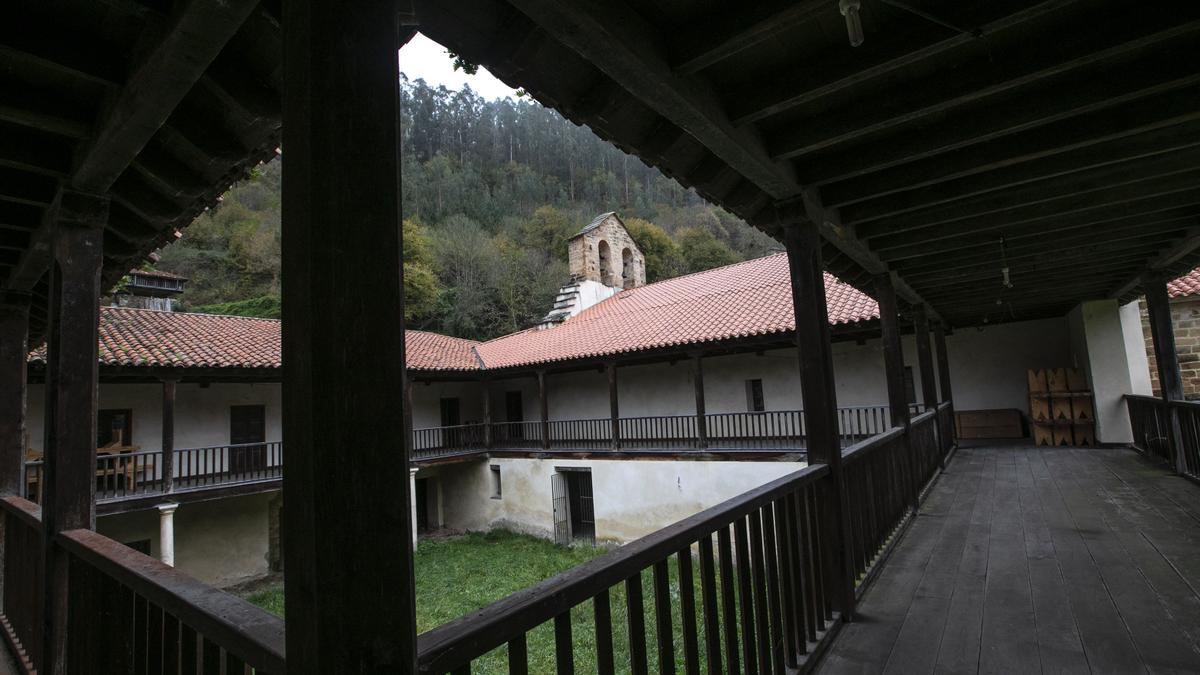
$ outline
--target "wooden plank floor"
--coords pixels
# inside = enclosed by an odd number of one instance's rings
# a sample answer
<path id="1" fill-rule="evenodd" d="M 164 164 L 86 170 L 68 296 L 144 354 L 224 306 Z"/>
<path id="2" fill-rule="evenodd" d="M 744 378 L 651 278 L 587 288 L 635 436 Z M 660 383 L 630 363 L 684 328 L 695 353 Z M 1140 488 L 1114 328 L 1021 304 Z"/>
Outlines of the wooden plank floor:
<path id="1" fill-rule="evenodd" d="M 822 673 L 1200 673 L 1200 488 L 1127 449 L 1081 449 L 998 446 L 960 449 L 860 604 L 860 620 L 844 627 L 818 671 Z"/>

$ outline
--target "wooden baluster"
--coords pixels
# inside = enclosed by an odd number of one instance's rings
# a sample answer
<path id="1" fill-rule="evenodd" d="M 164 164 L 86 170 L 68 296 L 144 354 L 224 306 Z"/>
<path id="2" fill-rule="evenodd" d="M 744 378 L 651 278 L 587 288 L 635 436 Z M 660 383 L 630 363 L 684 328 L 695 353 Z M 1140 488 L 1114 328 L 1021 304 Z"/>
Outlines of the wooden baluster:
<path id="1" fill-rule="evenodd" d="M 693 573 L 693 561 L 691 547 L 687 545 L 677 553 L 678 576 L 680 593 L 681 627 L 684 651 L 685 671 L 686 675 L 699 675 L 700 667 L 698 643 L 697 614 Z"/>
<path id="2" fill-rule="evenodd" d="M 722 616 L 724 627 L 725 642 L 726 672 L 732 675 L 739 673 L 739 662 L 738 611 L 735 598 L 736 578 L 732 560 L 732 550 L 729 527 L 723 527 L 718 532 L 718 550 L 721 581 L 722 607 Z"/>
<path id="3" fill-rule="evenodd" d="M 554 617 L 556 666 L 558 675 L 573 675 L 574 671 L 571 614 L 570 609 Z"/>
<path id="4" fill-rule="evenodd" d="M 528 664 L 527 641 L 526 633 L 523 633 L 508 642 L 507 649 L 507 658 L 509 675 L 528 675 Z"/>
<path id="5" fill-rule="evenodd" d="M 658 653 L 658 672 L 662 675 L 673 675 L 675 671 L 674 642 L 670 597 L 669 558 L 655 563 L 653 569 L 653 584 L 654 604 Z"/>
<path id="6" fill-rule="evenodd" d="M 614 662 L 613 637 L 609 590 L 605 589 L 593 597 L 594 628 L 596 639 L 596 657 L 598 675 L 611 675 L 615 673 Z"/>
<path id="7" fill-rule="evenodd" d="M 180 650 L 181 660 L 180 675 L 199 675 L 200 667 L 199 636 L 193 628 L 185 624 L 181 624 Z"/>
<path id="8" fill-rule="evenodd" d="M 770 633 L 770 649 L 776 673 L 784 673 L 785 641 L 784 610 L 780 561 L 781 553 L 786 555 L 786 551 L 781 551 L 781 541 L 777 540 L 774 510 L 776 503 L 769 503 L 761 509 L 762 519 L 763 543 L 766 565 L 767 590 L 771 628 Z"/>
<path id="9" fill-rule="evenodd" d="M 148 641 L 149 634 L 148 625 L 148 604 L 146 598 L 136 594 L 134 602 L 134 622 L 133 626 L 134 644 L 134 674 L 143 675 L 147 673 Z"/>
<path id="10" fill-rule="evenodd" d="M 785 566 L 785 597 L 789 599 L 790 605 L 785 608 L 791 636 L 788 665 L 794 667 L 798 664 L 797 655 L 806 653 L 806 584 L 804 576 L 805 555 L 802 546 L 800 525 L 797 513 L 799 495 L 794 492 L 785 496 L 777 511 L 777 526 L 786 551 Z"/>
<path id="11" fill-rule="evenodd" d="M 222 657 L 220 645 L 206 637 L 202 637 L 202 643 L 203 675 L 222 675 L 221 669 L 222 665 Z"/>
<path id="12" fill-rule="evenodd" d="M 246 666 L 240 657 L 226 651 L 225 656 L 225 675 L 245 675 L 246 671 Z"/>
<path id="13" fill-rule="evenodd" d="M 627 611 L 627 624 L 630 666 L 630 671 L 635 675 L 644 675 L 648 674 L 648 668 L 642 583 L 640 572 L 625 580 Z"/>
<path id="14" fill-rule="evenodd" d="M 164 672 L 164 614 L 161 607 L 151 604 L 148 608 L 148 628 L 147 661 L 148 673 L 159 673 Z"/>
<path id="15" fill-rule="evenodd" d="M 167 675 L 173 675 L 179 672 L 180 664 L 180 625 L 178 619 L 169 613 L 163 612 L 163 648 L 162 652 L 163 660 L 163 672 Z"/>
<path id="16" fill-rule="evenodd" d="M 707 535 L 699 540 L 699 571 L 701 582 L 701 593 L 704 618 L 705 655 L 708 675 L 722 675 L 722 666 L 720 636 L 720 618 L 717 597 L 712 536 Z"/>
<path id="17" fill-rule="evenodd" d="M 741 628 L 741 646 L 745 673 L 752 675 L 757 672 L 757 662 L 755 644 L 754 608 L 752 570 L 752 563 L 749 556 L 749 548 L 747 519 L 744 517 L 734 522 L 733 526 Z"/>
<path id="18" fill-rule="evenodd" d="M 751 565 L 751 577 L 754 594 L 754 605 L 756 624 L 755 632 L 757 639 L 756 649 L 759 671 L 765 675 L 771 674 L 771 630 L 768 618 L 766 571 L 764 561 L 764 553 L 761 510 L 756 508 L 748 517 L 749 537 L 749 549 Z"/>

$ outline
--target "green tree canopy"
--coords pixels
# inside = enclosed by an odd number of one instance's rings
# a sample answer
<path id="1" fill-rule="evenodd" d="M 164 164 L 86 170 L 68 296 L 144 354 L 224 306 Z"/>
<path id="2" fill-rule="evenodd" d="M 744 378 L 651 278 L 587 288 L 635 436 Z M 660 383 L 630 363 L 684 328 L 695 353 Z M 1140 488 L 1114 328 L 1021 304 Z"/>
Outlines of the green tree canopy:
<path id="1" fill-rule="evenodd" d="M 709 269 L 737 262 L 739 258 L 729 247 L 720 241 L 709 230 L 698 227 L 686 227 L 677 231 L 676 236 L 683 265 L 683 272 L 690 273 Z"/>
<path id="2" fill-rule="evenodd" d="M 628 231 L 644 255 L 645 259 L 647 282 L 652 282 L 676 276 L 682 267 L 682 261 L 679 248 L 667 232 L 653 223 L 640 218 L 627 218 L 624 222 Z"/>

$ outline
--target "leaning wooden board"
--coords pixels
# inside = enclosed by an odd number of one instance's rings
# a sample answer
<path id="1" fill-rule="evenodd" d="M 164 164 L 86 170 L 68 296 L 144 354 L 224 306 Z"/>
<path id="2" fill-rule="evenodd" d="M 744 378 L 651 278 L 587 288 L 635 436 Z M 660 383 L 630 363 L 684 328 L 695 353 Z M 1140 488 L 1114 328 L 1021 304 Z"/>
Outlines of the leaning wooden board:
<path id="1" fill-rule="evenodd" d="M 992 410 L 973 410 L 956 412 L 956 421 L 958 437 L 964 439 L 1011 439 L 1024 437 L 1021 411 L 1017 409 L 996 409 Z"/>

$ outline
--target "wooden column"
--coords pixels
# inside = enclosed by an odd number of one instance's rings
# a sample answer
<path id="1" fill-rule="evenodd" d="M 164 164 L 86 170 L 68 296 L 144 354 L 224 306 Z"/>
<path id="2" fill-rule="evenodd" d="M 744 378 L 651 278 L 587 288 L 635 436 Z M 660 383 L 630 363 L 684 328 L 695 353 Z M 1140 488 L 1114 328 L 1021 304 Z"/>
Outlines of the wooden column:
<path id="1" fill-rule="evenodd" d="M 95 529 L 96 406 L 98 373 L 98 336 L 100 277 L 103 255 L 103 228 L 107 221 L 109 201 L 106 197 L 61 189 L 48 215 L 57 226 L 51 263 L 48 322 L 42 522 L 45 535 L 43 582 L 43 673 L 66 673 L 67 605 L 69 578 L 68 556 L 57 546 L 57 533 L 74 529 Z"/>
<path id="2" fill-rule="evenodd" d="M 606 370 L 608 385 L 610 408 L 611 440 L 611 445 L 614 450 L 621 448 L 620 433 L 620 424 L 616 365 L 609 362 L 606 366 Z"/>
<path id="3" fill-rule="evenodd" d="M 175 416 L 176 386 L 179 380 L 178 376 L 168 376 L 161 378 L 162 388 L 162 439 L 161 443 L 162 451 L 161 467 L 163 486 L 162 491 L 167 494 L 173 491 L 175 448 L 175 432 L 174 428 Z"/>
<path id="4" fill-rule="evenodd" d="M 692 356 L 694 386 L 695 390 L 696 420 L 696 430 L 699 448 L 708 448 L 708 441 L 706 411 L 702 357 L 698 354 Z"/>
<path id="5" fill-rule="evenodd" d="M 843 475 L 834 374 L 821 251 L 821 238 L 814 223 L 783 222 L 784 240 L 787 251 L 794 309 L 801 384 L 807 433 L 808 462 L 827 464 L 830 470 L 829 488 L 823 493 L 821 537 L 831 552 L 830 573 L 838 582 L 833 604 L 847 622 L 853 618 L 855 603 L 855 575 L 849 553 L 850 527 Z"/>
<path id="6" fill-rule="evenodd" d="M 283 140 L 287 178 L 283 186 L 283 435 L 289 451 L 283 478 L 287 661 L 289 673 L 414 672 L 416 645 L 409 444 L 406 440 L 398 457 L 396 439 L 411 433 L 405 398 L 403 249 L 400 206 L 398 50 L 412 31 L 401 32 L 395 3 L 311 0 L 283 4 Z"/>
<path id="7" fill-rule="evenodd" d="M 905 383 L 905 368 L 899 323 L 899 312 L 892 273 L 875 276 L 876 299 L 879 306 L 886 382 L 892 425 L 905 427 L 904 476 L 900 477 L 911 497 L 914 512 L 918 507 L 920 486 L 916 476 L 915 462 L 908 444 L 908 428 L 910 421 L 910 404 Z"/>
<path id="8" fill-rule="evenodd" d="M 1173 322 L 1167 285 L 1167 279 L 1153 278 L 1144 282 L 1144 288 L 1159 380 L 1161 397 L 1165 402 L 1184 400 L 1182 379 L 1175 339 Z M 1169 409 L 1168 426 L 1175 468 L 1180 473 L 1186 473 L 1186 463 L 1182 435 L 1177 413 L 1174 409 Z"/>
<path id="9" fill-rule="evenodd" d="M 0 293 L 0 495 L 20 494 L 24 477 L 24 461 L 26 437 L 27 381 L 26 371 L 30 298 L 30 293 L 14 291 Z"/>
<path id="10" fill-rule="evenodd" d="M 907 390 L 905 386 L 905 369 L 899 324 L 899 314 L 892 275 L 888 273 L 875 276 L 876 299 L 879 306 L 886 382 L 889 408 L 893 426 L 907 426 L 910 418 L 910 410 Z"/>
<path id="11" fill-rule="evenodd" d="M 483 404 L 484 444 L 487 449 L 493 448 L 493 437 L 490 381 L 486 378 L 481 381 Z"/>
<path id="12" fill-rule="evenodd" d="M 403 383 L 403 413 L 402 420 L 404 433 L 403 434 L 403 441 L 405 456 L 411 459 L 413 451 L 413 428 L 412 415 L 413 405 L 412 401 L 413 387 L 413 382 L 411 377 L 406 373 Z"/>
<path id="13" fill-rule="evenodd" d="M 539 417 L 540 423 L 541 445 L 544 450 L 550 448 L 549 422 L 548 417 L 548 403 L 546 381 L 546 373 L 543 369 L 536 372 L 537 377 L 539 404 Z"/>
<path id="14" fill-rule="evenodd" d="M 940 400 L 946 402 L 953 402 L 951 378 L 946 340 L 945 326 L 939 322 L 935 322 L 933 332 L 937 361 L 940 389 Z"/>
<path id="15" fill-rule="evenodd" d="M 914 308 L 914 329 L 919 370 L 922 383 L 923 403 L 926 410 L 934 410 L 937 405 L 937 387 L 932 354 L 930 346 L 929 323 L 927 317 L 926 310 L 923 306 Z"/>

